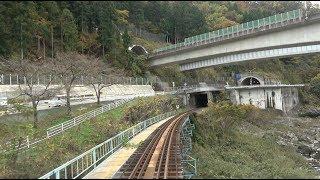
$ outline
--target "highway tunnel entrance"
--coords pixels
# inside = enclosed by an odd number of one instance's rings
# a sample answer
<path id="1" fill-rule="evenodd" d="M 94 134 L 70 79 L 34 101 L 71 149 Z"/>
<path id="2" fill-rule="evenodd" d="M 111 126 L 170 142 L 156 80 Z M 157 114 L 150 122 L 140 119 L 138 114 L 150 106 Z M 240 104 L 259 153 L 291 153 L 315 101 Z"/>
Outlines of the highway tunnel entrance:
<path id="1" fill-rule="evenodd" d="M 241 83 L 241 85 L 247 86 L 254 85 L 260 85 L 261 84 L 259 80 L 257 78 L 253 77 L 247 77 L 249 78 L 245 78 Z"/>

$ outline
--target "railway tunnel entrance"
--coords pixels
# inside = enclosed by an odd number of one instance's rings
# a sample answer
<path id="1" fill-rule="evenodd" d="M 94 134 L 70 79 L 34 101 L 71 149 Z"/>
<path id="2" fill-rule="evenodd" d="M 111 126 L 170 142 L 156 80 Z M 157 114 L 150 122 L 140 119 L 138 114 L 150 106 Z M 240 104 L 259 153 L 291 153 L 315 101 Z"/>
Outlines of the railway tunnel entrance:
<path id="1" fill-rule="evenodd" d="M 215 102 L 221 98 L 220 95 L 221 92 L 219 91 L 215 91 L 211 92 L 211 91 L 209 92 L 202 92 L 192 93 L 190 94 L 190 98 L 189 100 L 190 106 L 198 108 L 205 107 L 207 107 L 209 101 L 213 101 Z"/>
<path id="2" fill-rule="evenodd" d="M 195 94 L 195 107 L 198 108 L 203 107 L 207 107 L 208 105 L 208 98 L 207 94 Z"/>

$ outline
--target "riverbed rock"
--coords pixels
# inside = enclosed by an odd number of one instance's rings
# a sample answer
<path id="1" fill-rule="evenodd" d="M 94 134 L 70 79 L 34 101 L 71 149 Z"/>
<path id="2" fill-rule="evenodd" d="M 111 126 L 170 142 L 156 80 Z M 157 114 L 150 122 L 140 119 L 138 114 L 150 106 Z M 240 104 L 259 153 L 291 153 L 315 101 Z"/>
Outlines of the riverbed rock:
<path id="1" fill-rule="evenodd" d="M 297 149 L 297 151 L 306 157 L 310 158 L 312 154 L 315 154 L 316 152 L 317 151 L 307 145 L 299 145 Z"/>
<path id="2" fill-rule="evenodd" d="M 313 158 L 317 160 L 320 160 L 320 151 L 317 151 L 316 153 L 312 155 Z"/>

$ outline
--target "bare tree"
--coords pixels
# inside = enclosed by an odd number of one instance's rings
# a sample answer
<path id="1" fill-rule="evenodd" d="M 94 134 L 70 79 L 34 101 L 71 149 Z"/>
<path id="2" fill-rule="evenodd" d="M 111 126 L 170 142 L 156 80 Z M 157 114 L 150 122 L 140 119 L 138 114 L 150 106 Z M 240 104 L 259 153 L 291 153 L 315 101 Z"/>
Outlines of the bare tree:
<path id="1" fill-rule="evenodd" d="M 82 75 L 87 74 L 88 68 L 86 67 L 88 64 L 88 60 L 86 56 L 78 54 L 77 52 L 69 52 L 67 53 L 57 53 L 56 57 L 53 62 L 54 63 L 54 67 L 53 69 L 58 78 L 60 78 L 63 87 L 66 93 L 66 100 L 67 112 L 69 116 L 71 115 L 70 94 L 72 86 L 73 87 L 75 80 L 81 76 Z"/>
<path id="2" fill-rule="evenodd" d="M 100 105 L 101 90 L 106 87 L 112 84 L 108 81 L 107 76 L 111 70 L 108 66 L 99 59 L 97 58 L 92 58 L 91 56 L 90 61 L 87 61 L 87 66 L 86 66 L 88 70 L 85 78 L 85 84 L 87 85 L 91 85 L 93 88 L 94 89 L 97 100 L 97 105 Z"/>
<path id="3" fill-rule="evenodd" d="M 51 75 L 51 71 L 52 61 L 50 60 L 33 61 L 28 59 L 11 60 L 3 58 L 1 58 L 2 68 L 7 71 L 10 71 L 17 74 L 19 77 L 19 91 L 20 95 L 24 95 L 29 97 L 31 101 L 33 110 L 34 123 L 33 125 L 36 129 L 38 122 L 38 113 L 37 108 L 40 100 L 47 98 L 52 93 L 53 89 L 48 90 L 54 77 Z M 46 81 L 42 81 L 39 85 L 39 77 L 46 77 Z"/>

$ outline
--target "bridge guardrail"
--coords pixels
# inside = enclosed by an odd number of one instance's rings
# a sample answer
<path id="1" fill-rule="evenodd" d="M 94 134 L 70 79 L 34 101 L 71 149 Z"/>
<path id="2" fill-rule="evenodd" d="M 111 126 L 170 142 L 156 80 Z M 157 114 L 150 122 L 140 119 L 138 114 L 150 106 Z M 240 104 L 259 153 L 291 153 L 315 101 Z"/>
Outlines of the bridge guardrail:
<path id="1" fill-rule="evenodd" d="M 67 179 L 72 178 L 72 179 L 82 177 L 88 173 L 104 160 L 125 144 L 127 140 L 129 140 L 139 133 L 144 130 L 148 127 L 158 122 L 176 114 L 182 111 L 181 109 L 179 110 L 173 111 L 153 117 L 146 120 L 137 124 L 130 128 L 120 133 L 100 144 L 96 146 L 75 158 L 42 176 L 38 179 L 52 179 L 50 178 L 58 179 L 63 178 Z"/>
<path id="2" fill-rule="evenodd" d="M 231 38 L 251 34 L 257 31 L 262 30 L 271 29 L 287 25 L 291 23 L 300 22 L 303 16 L 301 9 L 298 9 L 284 13 L 278 14 L 261 19 L 256 20 L 225 28 L 203 34 L 198 35 L 186 38 L 185 38 L 184 42 L 179 43 L 168 46 L 161 48 L 155 50 L 153 54 L 154 56 L 189 48 L 218 41 L 220 41 Z"/>

